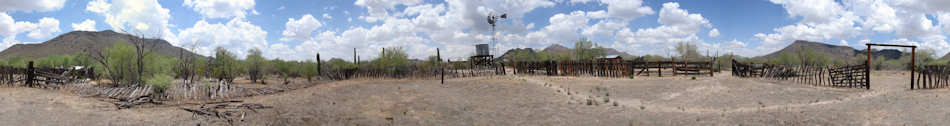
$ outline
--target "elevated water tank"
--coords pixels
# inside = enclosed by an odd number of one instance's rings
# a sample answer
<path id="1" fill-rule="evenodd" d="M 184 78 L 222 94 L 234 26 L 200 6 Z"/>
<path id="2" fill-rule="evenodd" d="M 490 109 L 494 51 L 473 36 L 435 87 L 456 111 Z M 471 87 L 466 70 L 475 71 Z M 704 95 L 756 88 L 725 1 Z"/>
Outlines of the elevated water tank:
<path id="1" fill-rule="evenodd" d="M 477 44 L 476 47 L 476 56 L 485 56 L 490 55 L 489 49 L 489 45 L 487 44 Z"/>

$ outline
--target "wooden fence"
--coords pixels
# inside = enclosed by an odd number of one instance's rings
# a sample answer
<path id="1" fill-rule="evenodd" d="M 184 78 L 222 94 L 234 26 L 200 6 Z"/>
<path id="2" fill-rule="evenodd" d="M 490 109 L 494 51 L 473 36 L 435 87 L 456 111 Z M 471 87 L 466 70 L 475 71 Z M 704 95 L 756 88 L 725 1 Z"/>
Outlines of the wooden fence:
<path id="1" fill-rule="evenodd" d="M 652 72 L 656 72 L 656 76 L 662 76 L 664 70 L 671 70 L 670 74 L 677 75 L 706 75 L 713 76 L 714 72 L 712 68 L 712 62 L 679 62 L 669 61 L 655 62 L 607 60 L 596 60 L 578 61 L 568 60 L 566 61 L 535 61 L 513 62 L 511 66 L 515 74 L 529 74 L 555 76 L 586 76 L 609 77 L 627 77 L 631 75 L 638 76 L 643 75 L 650 76 Z"/>
<path id="2" fill-rule="evenodd" d="M 444 77 L 454 78 L 463 77 L 489 76 L 496 75 L 504 75 L 504 63 L 494 63 L 479 65 L 474 64 L 469 61 L 446 61 L 448 62 L 435 63 L 431 64 L 415 63 L 398 67 L 377 67 L 365 66 L 347 69 L 333 69 L 321 74 L 326 76 L 331 79 L 342 80 L 353 78 L 368 78 L 372 79 L 385 78 L 402 78 L 425 79 L 436 79 Z"/>
<path id="3" fill-rule="evenodd" d="M 790 65 L 775 65 L 767 64 L 743 63 L 733 60 L 732 67 L 732 75 L 737 77 L 752 78 L 762 78 L 778 80 L 788 80 L 800 83 L 817 86 L 852 88 L 864 88 L 869 89 L 869 72 L 867 64 L 836 66 L 818 66 L 798 65 L 794 66 Z"/>
<path id="4" fill-rule="evenodd" d="M 916 73 L 918 78 L 914 78 L 916 83 L 912 83 L 911 89 L 929 89 L 944 88 L 950 85 L 950 66 L 946 65 L 927 65 L 925 66 L 921 66 L 917 68 L 918 72 Z"/>
<path id="5" fill-rule="evenodd" d="M 68 83 L 76 81 L 81 81 L 85 79 L 95 79 L 95 74 L 94 69 L 90 67 L 82 68 L 59 68 L 37 67 L 33 67 L 33 61 L 27 63 L 27 68 L 20 68 L 9 66 L 0 66 L 0 82 L 5 85 L 50 88 L 55 88 L 60 87 Z"/>

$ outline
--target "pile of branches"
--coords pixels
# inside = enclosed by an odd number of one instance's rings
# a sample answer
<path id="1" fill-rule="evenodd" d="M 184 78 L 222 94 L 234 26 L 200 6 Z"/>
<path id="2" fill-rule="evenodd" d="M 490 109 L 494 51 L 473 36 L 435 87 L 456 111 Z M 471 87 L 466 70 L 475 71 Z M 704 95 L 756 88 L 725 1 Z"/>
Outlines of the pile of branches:
<path id="1" fill-rule="evenodd" d="M 133 98 L 118 98 L 118 101 L 112 103 L 116 105 L 117 109 L 124 109 L 131 108 L 138 105 L 149 104 L 153 104 L 160 105 L 163 103 L 155 101 L 151 96 L 152 96 L 150 93 L 149 95 L 145 95 Z"/>
<path id="2" fill-rule="evenodd" d="M 180 108 L 183 110 L 193 113 L 193 117 L 196 118 L 203 117 L 211 119 L 213 118 L 217 119 L 221 119 L 226 121 L 231 124 L 237 119 L 244 122 L 244 117 L 250 112 L 258 113 L 257 109 L 266 109 L 273 108 L 273 106 L 265 106 L 261 104 L 247 103 L 241 103 L 244 101 L 234 100 L 231 101 L 225 101 L 213 102 L 201 103 L 198 108 Z"/>

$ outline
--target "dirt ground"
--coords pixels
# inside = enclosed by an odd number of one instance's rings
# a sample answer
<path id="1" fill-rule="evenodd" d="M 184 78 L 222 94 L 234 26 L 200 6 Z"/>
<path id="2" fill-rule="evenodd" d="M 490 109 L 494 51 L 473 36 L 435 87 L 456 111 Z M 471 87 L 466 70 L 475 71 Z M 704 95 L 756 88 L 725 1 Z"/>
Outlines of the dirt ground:
<path id="1" fill-rule="evenodd" d="M 338 81 L 275 94 L 233 99 L 251 103 L 258 103 L 275 107 L 247 115 L 244 120 L 234 122 L 235 125 L 943 125 L 950 124 L 950 107 L 940 107 L 950 103 L 950 89 L 909 90 L 909 76 L 907 72 L 891 71 L 872 71 L 872 90 L 819 87 L 783 81 L 737 78 L 730 76 L 727 71 L 712 77 L 698 76 L 695 81 L 686 76 L 670 77 L 606 78 L 525 76 L 503 76 L 451 79 L 442 84 L 437 80 L 403 80 L 369 79 Z M 0 88 L 0 121 L 7 125 L 229 125 L 221 119 L 197 117 L 179 108 L 196 106 L 194 105 L 172 105 L 116 110 L 115 106 L 98 98 L 85 97 L 57 90 L 10 87 Z"/>

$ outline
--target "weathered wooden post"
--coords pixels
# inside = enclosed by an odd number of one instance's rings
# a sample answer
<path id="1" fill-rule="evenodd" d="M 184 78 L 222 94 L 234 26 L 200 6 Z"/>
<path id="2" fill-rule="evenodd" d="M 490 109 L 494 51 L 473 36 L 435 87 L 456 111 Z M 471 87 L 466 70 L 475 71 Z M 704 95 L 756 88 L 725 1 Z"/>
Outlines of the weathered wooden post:
<path id="1" fill-rule="evenodd" d="M 384 76 L 390 75 L 387 73 L 389 73 L 388 69 L 385 67 L 388 67 L 388 65 L 384 65 L 380 67 L 384 68 L 383 69 L 382 72 L 384 73 L 380 73 Z M 379 59 L 383 58 L 386 54 L 385 48 L 381 48 L 382 52 L 378 58 Z M 389 62 L 391 62 L 390 60 Z M 377 76 L 379 76 L 378 74 Z"/>
<path id="2" fill-rule="evenodd" d="M 322 67 L 320 55 L 319 53 L 316 54 L 317 70 L 317 76 L 321 76 L 322 75 L 322 71 L 321 68 L 322 70 L 321 66 Z"/>
<path id="3" fill-rule="evenodd" d="M 27 86 L 30 87 L 34 87 L 34 81 L 33 81 L 35 77 L 34 72 L 34 65 L 33 67 L 34 62 L 33 61 L 29 61 L 27 64 L 27 72 L 26 70 L 27 77 L 25 81 Z"/>
<path id="4" fill-rule="evenodd" d="M 916 66 L 915 63 L 915 58 L 916 56 L 915 51 L 916 47 L 911 47 L 912 51 L 911 66 L 911 75 L 910 73 L 911 77 L 911 89 L 914 89 L 914 75 Z"/>
<path id="5" fill-rule="evenodd" d="M 441 61 L 442 61 L 440 53 L 440 49 L 438 47 L 437 50 L 437 62 L 440 68 L 439 72 L 441 77 L 441 82 L 439 83 L 444 84 L 444 76 L 445 78 L 444 71 L 444 66 L 443 66 Z"/>
<path id="6" fill-rule="evenodd" d="M 871 51 L 871 45 L 867 45 L 867 58 L 868 56 L 865 66 L 865 84 L 866 82 L 865 87 L 866 89 L 870 89 L 870 76 L 869 71 L 870 73 Z"/>

